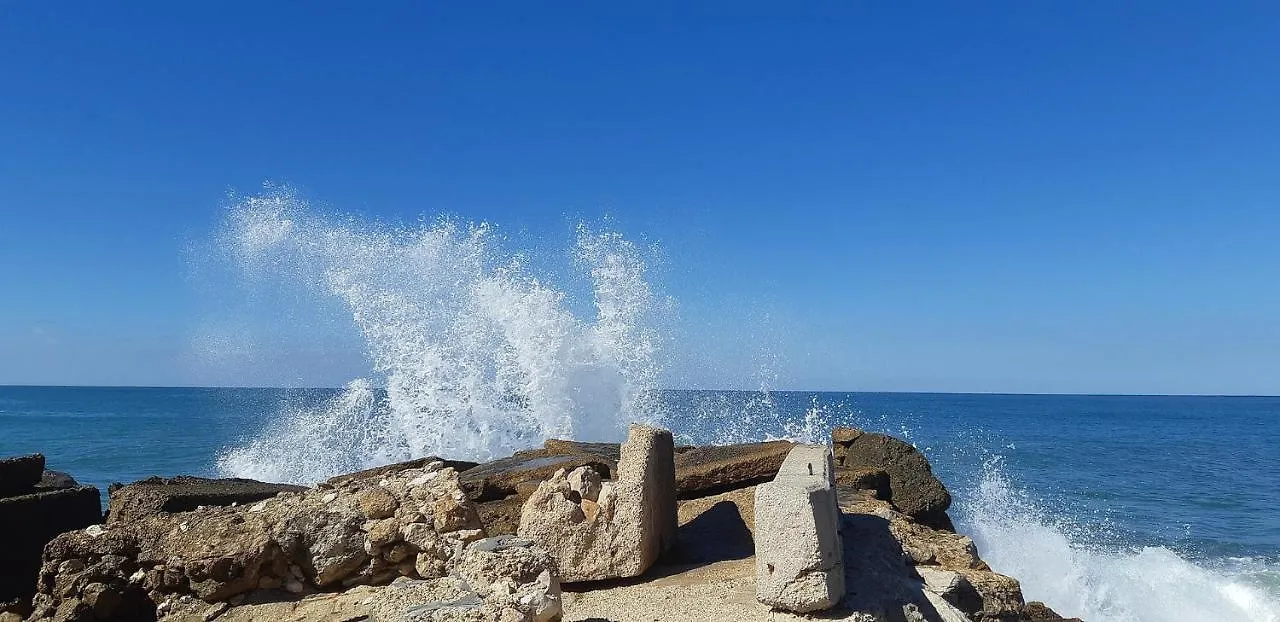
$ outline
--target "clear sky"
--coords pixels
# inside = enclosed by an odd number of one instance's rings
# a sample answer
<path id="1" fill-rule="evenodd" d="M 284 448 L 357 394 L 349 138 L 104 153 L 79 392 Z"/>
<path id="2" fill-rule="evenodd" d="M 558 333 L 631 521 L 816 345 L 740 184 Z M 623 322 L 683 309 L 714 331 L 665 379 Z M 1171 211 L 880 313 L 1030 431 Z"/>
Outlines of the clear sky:
<path id="1" fill-rule="evenodd" d="M 659 245 L 666 259 L 654 276 L 681 307 L 670 384 L 755 387 L 762 372 L 779 389 L 1280 394 L 1280 4 L 1261 2 L 959 2 L 661 3 L 49 2 L 0 0 L 0 384 L 340 384 L 352 375 L 351 343 L 335 338 L 280 345 L 269 366 L 218 370 L 192 359 L 192 342 L 216 301 L 192 275 L 192 250 L 211 239 L 224 214 L 228 190 L 252 194 L 266 179 L 290 183 L 337 211 L 396 222 L 445 213 L 533 236 L 566 237 L 575 221 L 611 216 L 617 230 Z"/>

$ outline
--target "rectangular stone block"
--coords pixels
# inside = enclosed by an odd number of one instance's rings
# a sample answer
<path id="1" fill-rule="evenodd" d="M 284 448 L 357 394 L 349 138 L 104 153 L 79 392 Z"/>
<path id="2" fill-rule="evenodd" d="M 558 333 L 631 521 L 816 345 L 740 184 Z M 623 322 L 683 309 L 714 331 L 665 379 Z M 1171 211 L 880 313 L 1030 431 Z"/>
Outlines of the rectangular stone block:
<path id="1" fill-rule="evenodd" d="M 839 530 L 840 518 L 834 483 L 834 463 L 830 449 L 824 445 L 797 445 L 787 456 L 773 481 L 757 486 L 755 494 L 755 527 L 757 600 L 775 608 L 804 613 L 828 609 L 839 603 L 844 594 L 843 546 Z"/>
<path id="2" fill-rule="evenodd" d="M 58 534 L 100 523 L 102 518 L 99 492 L 96 487 L 80 487 L 46 491 L 0 499 L 0 557 L 5 561 L 0 566 L 0 602 L 17 597 L 27 599 L 35 594 L 43 547 Z"/>
<path id="3" fill-rule="evenodd" d="M 43 474 L 45 465 L 45 457 L 41 454 L 32 454 L 30 455 L 0 459 L 0 497 L 6 497 L 34 492 L 34 488 L 39 484 Z"/>
<path id="4" fill-rule="evenodd" d="M 632 425 L 626 442 L 622 444 L 616 477 L 613 481 L 601 482 L 598 473 L 583 466 L 571 471 L 560 470 L 539 485 L 522 507 L 518 534 L 546 548 L 553 557 L 561 579 L 568 582 L 589 581 L 639 576 L 676 542 L 677 515 L 673 436 L 669 431 L 642 425 Z"/>

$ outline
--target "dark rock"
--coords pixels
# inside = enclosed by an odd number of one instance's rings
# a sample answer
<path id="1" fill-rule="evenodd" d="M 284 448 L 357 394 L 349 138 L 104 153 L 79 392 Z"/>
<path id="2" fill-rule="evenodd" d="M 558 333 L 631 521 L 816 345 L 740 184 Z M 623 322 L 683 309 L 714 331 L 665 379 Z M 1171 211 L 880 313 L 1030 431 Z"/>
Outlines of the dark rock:
<path id="1" fill-rule="evenodd" d="M 37 487 L 46 490 L 72 488 L 80 485 L 71 475 L 59 471 L 45 470 Z"/>
<path id="2" fill-rule="evenodd" d="M 102 518 L 99 491 L 92 486 L 43 491 L 0 499 L 0 555 L 4 561 L 0 566 L 0 601 L 18 598 L 28 599 L 35 593 L 41 564 L 41 554 L 45 545 L 61 533 L 83 528 L 101 522 Z"/>
<path id="3" fill-rule="evenodd" d="M 402 462 L 385 465 L 364 470 L 332 477 L 326 483 L 332 485 L 340 485 L 354 480 L 381 477 L 388 474 L 410 469 L 418 469 L 423 468 L 428 464 L 438 461 L 460 473 L 469 469 L 476 467 L 479 463 L 457 460 L 451 460 L 434 457 L 425 457 Z"/>
<path id="4" fill-rule="evenodd" d="M 1082 622 L 1081 618 L 1065 618 L 1054 611 L 1042 602 L 1033 601 L 1026 604 L 1023 610 L 1023 617 L 1030 622 Z"/>
<path id="5" fill-rule="evenodd" d="M 838 493 L 841 488 L 848 488 L 854 490 L 872 491 L 876 499 L 890 500 L 892 492 L 889 475 L 882 469 L 871 467 L 837 467 L 835 474 Z"/>
<path id="6" fill-rule="evenodd" d="M 31 493 L 39 483 L 44 472 L 45 458 L 42 454 L 32 454 L 30 455 L 0 459 L 0 497 L 5 497 Z"/>
<path id="7" fill-rule="evenodd" d="M 306 489 L 302 486 L 266 483 L 245 479 L 210 479 L 187 476 L 170 478 L 155 477 L 110 489 L 108 524 L 113 525 L 131 521 L 160 512 L 176 513 L 190 511 L 202 506 L 229 506 L 233 504 L 246 504 L 273 497 L 282 492 L 292 492 Z"/>
<path id="8" fill-rule="evenodd" d="M 786 441 L 767 442 L 722 446 L 694 447 L 678 454 L 675 459 L 677 496 L 681 499 L 689 499 L 717 494 L 754 485 L 772 480 L 794 444 Z"/>
<path id="9" fill-rule="evenodd" d="M 477 511 L 488 535 L 515 535 L 518 530 L 523 505 L 533 490 L 524 490 L 519 494 L 503 499 L 477 503 Z"/>
<path id="10" fill-rule="evenodd" d="M 870 467 L 884 470 L 890 478 L 890 499 L 895 507 L 922 524 L 950 531 L 954 529 L 946 512 L 951 502 L 951 496 L 944 486 L 934 475 L 926 458 L 910 444 L 887 435 L 865 432 L 851 428 L 836 428 L 832 434 L 837 467 Z"/>
<path id="11" fill-rule="evenodd" d="M 616 462 L 591 454 L 560 454 L 544 449 L 517 453 L 513 456 L 480 465 L 460 473 L 459 479 L 465 492 L 471 500 L 478 502 L 498 501 L 520 493 L 520 484 L 541 482 L 550 479 L 560 468 L 569 471 L 587 465 L 607 480 L 616 466 Z M 526 487 L 525 498 L 531 489 Z"/>
<path id="12" fill-rule="evenodd" d="M 544 451 L 549 454 L 562 455 L 586 455 L 595 456 L 616 465 L 620 458 L 620 443 L 594 443 L 555 439 L 550 439 L 544 442 Z"/>

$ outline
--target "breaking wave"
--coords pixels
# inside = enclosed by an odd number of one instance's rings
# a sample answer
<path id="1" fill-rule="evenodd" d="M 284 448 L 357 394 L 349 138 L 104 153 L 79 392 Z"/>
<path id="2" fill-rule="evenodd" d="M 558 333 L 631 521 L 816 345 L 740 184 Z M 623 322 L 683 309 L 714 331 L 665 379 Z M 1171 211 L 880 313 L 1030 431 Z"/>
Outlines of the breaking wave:
<path id="1" fill-rule="evenodd" d="M 371 365 L 369 376 L 352 380 L 338 395 L 319 407 L 284 407 L 261 431 L 219 454 L 217 465 L 222 475 L 308 484 L 337 473 L 427 454 L 484 461 L 555 437 L 616 441 L 630 421 L 662 422 L 655 388 L 660 368 L 655 296 L 647 282 L 642 250 L 618 234 L 579 226 L 571 254 L 575 265 L 589 279 L 594 315 L 584 318 L 572 313 L 575 301 L 561 288 L 532 276 L 523 255 L 504 252 L 495 231 L 486 224 L 466 225 L 447 220 L 411 227 L 392 227 L 351 218 L 341 220 L 320 214 L 289 188 L 270 188 L 262 195 L 240 200 L 231 207 L 222 245 L 251 278 L 279 278 L 338 301 L 358 330 Z"/>
<path id="2" fill-rule="evenodd" d="M 997 571 L 1018 578 L 1028 599 L 1044 601 L 1062 615 L 1079 617 L 1089 622 L 1280 622 L 1280 563 L 1257 559 L 1190 560 L 1167 548 L 1154 546 L 1124 548 L 1097 544 L 1097 531 L 1074 523 L 1068 516 L 1051 515 L 1011 484 L 999 458 L 986 463 L 975 485 L 960 501 L 960 531 L 973 537 L 984 560 Z"/>

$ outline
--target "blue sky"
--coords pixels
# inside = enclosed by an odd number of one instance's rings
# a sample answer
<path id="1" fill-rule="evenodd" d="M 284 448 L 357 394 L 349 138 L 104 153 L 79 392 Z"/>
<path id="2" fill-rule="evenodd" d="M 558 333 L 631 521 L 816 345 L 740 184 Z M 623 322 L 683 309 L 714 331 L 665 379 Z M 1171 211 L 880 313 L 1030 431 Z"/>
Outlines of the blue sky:
<path id="1" fill-rule="evenodd" d="M 120 3 L 0 1 L 0 384 L 338 384 L 360 371 L 350 338 L 281 339 L 253 366 L 218 367 L 191 355 L 192 343 L 209 317 L 242 308 L 243 300 L 202 282 L 192 251 L 207 245 L 220 223 L 229 190 L 252 194 L 267 180 L 288 182 L 335 211 L 394 222 L 447 213 L 529 238 L 566 239 L 576 221 L 609 217 L 620 232 L 659 245 L 665 258 L 654 277 L 680 307 L 668 383 L 683 386 L 756 386 L 763 374 L 774 387 L 810 389 L 1163 393 L 1280 393 L 1280 9 L 1269 3 L 704 3 L 488 3 Z M 263 312 L 241 317 L 249 331 Z"/>

